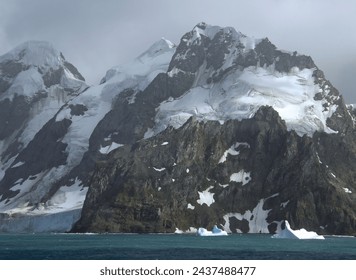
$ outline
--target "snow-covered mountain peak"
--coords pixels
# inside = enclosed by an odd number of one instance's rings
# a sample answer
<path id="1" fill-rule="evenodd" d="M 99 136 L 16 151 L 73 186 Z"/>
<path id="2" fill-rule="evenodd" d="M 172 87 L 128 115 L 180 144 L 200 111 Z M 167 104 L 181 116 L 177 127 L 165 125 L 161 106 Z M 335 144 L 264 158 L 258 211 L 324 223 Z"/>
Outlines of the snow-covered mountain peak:
<path id="1" fill-rule="evenodd" d="M 197 37 L 201 36 L 202 35 L 209 38 L 209 39 L 213 40 L 217 33 L 221 32 L 225 34 L 229 34 L 234 40 L 238 40 L 242 37 L 246 37 L 246 35 L 245 35 L 240 32 L 236 31 L 233 27 L 223 27 L 206 24 L 205 22 L 200 22 L 202 23 L 199 23 L 193 28 L 192 33 Z"/>
<path id="2" fill-rule="evenodd" d="M 100 83 L 103 83 L 115 78 L 115 82 L 121 82 L 125 80 L 129 81 L 134 80 L 136 85 L 136 80 L 139 76 L 144 82 L 141 86 L 137 87 L 141 90 L 148 85 L 146 81 L 152 81 L 154 77 L 164 69 L 167 70 L 168 66 L 173 55 L 175 53 L 176 47 L 172 42 L 164 38 L 162 38 L 154 43 L 144 52 L 132 61 L 128 63 L 116 66 L 108 70 L 105 76 Z M 140 85 L 141 83 L 137 84 Z"/>
<path id="3" fill-rule="evenodd" d="M 141 54 L 138 58 L 139 59 L 146 57 L 154 57 L 168 51 L 168 52 L 175 48 L 176 47 L 175 44 L 168 40 L 163 37 L 162 38 L 151 45 L 146 51 Z"/>
<path id="4" fill-rule="evenodd" d="M 214 82 L 221 77 L 224 72 L 232 67 L 242 63 L 249 66 L 256 61 L 251 60 L 252 56 L 257 54 L 251 54 L 250 51 L 255 51 L 255 47 L 263 40 L 247 36 L 231 27 L 224 27 L 209 25 L 205 23 L 198 23 L 191 31 L 186 33 L 182 38 L 175 54 L 170 64 L 169 71 L 171 76 L 181 73 L 186 73 L 195 74 L 199 68 L 199 73 L 204 75 L 204 81 L 210 80 Z"/>
<path id="5" fill-rule="evenodd" d="M 0 100 L 10 99 L 11 101 L 15 95 L 20 96 L 25 96 L 30 99 L 34 98 L 36 94 L 54 86 L 59 86 L 63 88 L 74 88 L 79 91 L 87 87 L 82 76 L 76 68 L 72 64 L 65 60 L 64 56 L 49 43 L 44 41 L 28 41 L 18 46 L 0 57 Z"/>
<path id="6" fill-rule="evenodd" d="M 79 94 L 87 87 L 82 76 L 74 66 L 65 60 L 64 56 L 49 43 L 40 41 L 30 41 L 22 44 L 4 55 L 0 57 L 0 109 L 1 113 L 0 124 L 0 168 L 3 170 L 7 169 L 21 152 L 33 139 L 38 132 L 58 111 L 62 106 Z M 4 172 L 0 172 L 0 181 L 4 175 Z"/>
<path id="7" fill-rule="evenodd" d="M 64 58 L 59 51 L 54 48 L 51 43 L 44 41 L 28 41 L 21 44 L 6 54 L 0 57 L 0 63 L 6 61 L 13 60 L 17 62 L 21 62 L 22 64 L 30 66 L 36 66 L 49 67 L 53 69 L 57 69 L 63 62 Z"/>
<path id="8" fill-rule="evenodd" d="M 200 120 L 217 120 L 221 122 L 231 119 L 242 119 L 251 118 L 260 107 L 265 105 L 272 106 L 286 122 L 288 129 L 294 130 L 300 135 L 306 134 L 311 135 L 316 131 L 324 131 L 328 133 L 336 133 L 339 129 L 338 121 L 330 121 L 335 112 L 341 113 L 343 106 L 340 102 L 339 94 L 325 78 L 309 56 L 299 55 L 295 52 L 289 52 L 281 51 L 266 38 L 262 39 L 256 39 L 243 34 L 230 27 L 213 26 L 203 23 L 199 23 L 189 32 L 184 35 L 170 64 L 168 75 L 172 78 L 186 77 L 193 80 L 192 87 L 181 97 L 163 102 L 157 111 L 155 133 L 159 132 L 170 126 L 178 128 L 192 116 L 196 117 Z"/>

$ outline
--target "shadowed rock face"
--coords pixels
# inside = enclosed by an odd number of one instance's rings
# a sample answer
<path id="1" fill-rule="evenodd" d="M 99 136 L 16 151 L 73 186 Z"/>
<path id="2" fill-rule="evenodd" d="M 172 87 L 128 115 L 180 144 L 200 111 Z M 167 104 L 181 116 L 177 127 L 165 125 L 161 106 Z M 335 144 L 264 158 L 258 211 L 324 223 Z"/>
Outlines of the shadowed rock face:
<path id="1" fill-rule="evenodd" d="M 256 217 L 242 218 L 237 215 L 225 216 L 230 213 L 245 213 L 251 211 L 263 200 L 260 211 L 266 211 L 266 226 L 260 228 L 261 232 L 274 232 L 279 222 L 287 218 L 296 228 L 307 227 L 321 233 L 351 234 L 355 229 L 355 214 L 352 197 L 341 188 L 353 180 L 353 176 L 347 176 L 337 182 L 330 173 L 330 169 L 343 175 L 341 170 L 350 164 L 354 165 L 354 153 L 339 171 L 318 161 L 331 161 L 327 154 L 323 154 L 324 145 L 337 145 L 341 141 L 346 141 L 344 149 L 351 149 L 347 139 L 335 135 L 317 134 L 312 138 L 298 136 L 293 132 L 288 132 L 283 122 L 272 108 L 266 107 L 260 109 L 253 119 L 238 121 L 229 121 L 222 125 L 216 122 L 201 123 L 192 119 L 178 130 L 169 129 L 153 138 L 120 148 L 111 154 L 108 161 L 99 164 L 94 174 L 83 210 L 81 219 L 77 224 L 73 231 L 116 232 L 174 232 L 176 228 L 186 230 L 190 227 L 211 227 L 215 224 L 226 225 L 226 218 L 229 222 L 228 230 L 235 232 L 254 232 L 252 224 L 256 222 Z M 215 201 L 209 206 L 199 204 L 200 194 L 209 189 Z M 228 154 L 224 162 L 219 162 L 226 151 L 237 143 L 247 143 L 236 147 L 237 155 Z M 245 170 L 246 183 L 231 180 L 231 175 Z M 188 208 L 189 203 L 194 209 Z"/>
<path id="2" fill-rule="evenodd" d="M 212 36 L 204 36 L 206 25 L 202 24 L 197 27 L 203 31 L 198 37 L 195 29 L 183 36 L 169 66 L 168 73 L 176 71 L 176 75 L 161 74 L 143 91 L 137 94 L 136 102 L 132 105 L 126 101 L 133 92 L 127 91 L 119 95 L 113 109 L 98 125 L 91 138 L 91 158 L 99 158 L 89 183 L 89 190 L 80 220 L 72 231 L 117 232 L 174 232 L 176 228 L 186 230 L 190 227 L 211 227 L 215 224 L 221 224 L 230 232 L 275 232 L 281 229 L 281 222 L 287 219 L 294 228 L 306 228 L 322 234 L 354 234 L 356 229 L 356 216 L 354 204 L 355 191 L 353 186 L 355 161 L 355 134 L 352 118 L 337 90 L 327 81 L 310 57 L 293 53 L 286 53 L 279 50 L 267 39 L 260 40 L 253 49 L 248 49 L 243 45 L 244 36 L 231 29 L 221 29 Z M 219 83 L 232 71 L 244 69 L 251 66 L 272 67 L 280 73 L 288 73 L 294 68 L 314 70 L 315 83 L 322 89 L 313 99 L 326 101 L 323 106 L 325 110 L 337 105 L 336 111 L 328 120 L 328 126 L 339 133 L 334 135 L 316 131 L 312 137 L 299 136 L 293 131 L 288 130 L 276 111 L 269 107 L 261 107 L 252 119 L 226 121 L 223 125 L 213 121 L 200 122 L 193 118 L 178 129 L 168 128 L 159 134 L 147 139 L 142 139 L 146 130 L 152 126 L 157 106 L 170 97 L 177 98 L 183 94 L 193 85 L 197 84 L 198 73 L 205 71 L 208 84 Z M 125 144 L 107 157 L 93 156 L 100 146 L 102 139 L 110 133 L 116 133 L 115 142 Z M 229 67 L 225 67 L 228 57 L 235 57 Z"/>
<path id="3" fill-rule="evenodd" d="M 15 164 L 18 162 L 25 162 L 21 166 L 9 169 L 0 183 L 0 194 L 4 197 L 9 198 L 17 194 L 18 192 L 9 190 L 9 186 L 13 186 L 19 178 L 28 178 L 32 175 L 33 176 L 53 167 L 57 167 L 66 163 L 67 155 L 65 151 L 66 145 L 60 141 L 66 133 L 71 121 L 65 119 L 60 122 L 49 121 L 36 135 L 26 148 L 22 151 L 16 159 Z"/>
<path id="4" fill-rule="evenodd" d="M 28 103 L 24 96 L 15 96 L 13 102 L 6 98 L 4 101 L 0 101 L 0 140 L 4 139 L 10 135 L 15 131 L 21 127 L 29 115 L 30 108 Z"/>

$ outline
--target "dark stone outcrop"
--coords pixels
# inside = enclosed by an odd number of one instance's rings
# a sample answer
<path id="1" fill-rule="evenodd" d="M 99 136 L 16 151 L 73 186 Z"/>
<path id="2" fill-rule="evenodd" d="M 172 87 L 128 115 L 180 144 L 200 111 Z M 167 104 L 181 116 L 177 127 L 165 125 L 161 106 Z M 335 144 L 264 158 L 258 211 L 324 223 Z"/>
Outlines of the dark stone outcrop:
<path id="1" fill-rule="evenodd" d="M 13 164 L 13 166 L 20 162 L 24 163 L 18 167 L 14 167 L 7 170 L 4 177 L 0 182 L 0 195 L 2 195 L 2 200 L 15 196 L 19 192 L 8 189 L 12 186 L 20 179 L 24 181 L 32 175 L 36 175 L 52 168 L 57 167 L 66 163 L 67 155 L 65 151 L 67 144 L 61 142 L 61 140 L 66 133 L 68 128 L 71 124 L 71 120 L 64 119 L 57 123 L 53 118 L 38 132 L 34 138 L 18 156 Z"/>
<path id="2" fill-rule="evenodd" d="M 73 104 L 69 105 L 70 110 L 71 110 L 70 114 L 72 115 L 79 116 L 84 115 L 85 111 L 89 110 L 88 109 L 85 105 L 81 104 L 71 105 Z"/>
<path id="3" fill-rule="evenodd" d="M 24 96 L 19 95 L 15 95 L 12 100 L 6 99 L 0 102 L 0 140 L 4 139 L 20 128 L 28 117 L 30 109 L 29 102 Z"/>
<path id="4" fill-rule="evenodd" d="M 344 146 L 344 154 L 338 156 L 343 157 L 350 152 L 350 143 L 338 135 L 316 134 L 314 138 L 300 137 L 293 132 L 288 132 L 283 122 L 272 108 L 262 107 L 253 119 L 238 121 L 229 121 L 222 125 L 215 122 L 200 123 L 192 119 L 178 130 L 169 129 L 153 138 L 122 147 L 112 153 L 107 161 L 99 163 L 91 181 L 89 192 L 84 206 L 81 219 L 75 227 L 73 231 L 116 232 L 174 232 L 176 228 L 187 229 L 191 226 L 196 227 L 210 227 L 216 224 L 225 224 L 223 216 L 228 213 L 243 213 L 253 210 L 262 198 L 264 199 L 263 210 L 270 210 L 267 217 L 268 228 L 272 233 L 277 227 L 276 221 L 289 220 L 292 226 L 303 227 L 322 233 L 353 234 L 355 230 L 356 214 L 352 204 L 354 194 L 345 193 L 343 186 L 347 186 L 351 191 L 355 191 L 350 184 L 354 178 L 352 172 L 346 176 L 342 175 L 348 164 L 356 165 L 355 153 L 349 155 L 349 160 L 337 168 L 325 162 L 332 161 L 333 155 L 329 155 L 323 150 L 342 142 Z M 210 206 L 197 204 L 198 192 L 202 192 L 210 187 L 216 201 Z M 247 219 L 239 220 L 230 216 L 230 229 L 234 231 L 249 232 L 250 228 Z M 248 143 L 251 147 L 241 146 L 237 156 L 227 155 L 226 162 L 219 163 L 220 156 L 238 141 Z M 244 185 L 230 180 L 230 176 L 240 170 L 251 171 L 251 181 Z M 342 174 L 337 181 L 330 173 Z M 188 208 L 188 203 L 194 206 L 194 210 Z"/>
<path id="5" fill-rule="evenodd" d="M 64 60 L 63 65 L 64 63 L 64 67 L 68 69 L 74 76 L 76 78 L 82 81 L 85 81 L 85 79 L 74 65 L 65 60 Z M 64 57 L 62 58 L 64 59 Z"/>

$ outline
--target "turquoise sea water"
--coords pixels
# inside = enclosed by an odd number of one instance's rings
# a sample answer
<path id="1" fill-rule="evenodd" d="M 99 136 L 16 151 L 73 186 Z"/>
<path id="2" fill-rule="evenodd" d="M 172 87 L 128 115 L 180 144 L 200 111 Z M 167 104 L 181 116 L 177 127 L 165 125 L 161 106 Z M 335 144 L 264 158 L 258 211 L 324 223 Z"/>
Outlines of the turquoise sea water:
<path id="1" fill-rule="evenodd" d="M 128 259 L 132 260 L 143 259 L 229 259 L 237 260 L 242 259 L 260 259 L 264 260 L 291 259 L 330 259 L 334 260 L 341 259 L 349 259 L 356 260 L 356 237 L 328 237 L 324 240 L 301 240 L 273 239 L 270 235 L 258 234 L 233 234 L 228 236 L 212 237 L 200 237 L 193 235 L 153 234 L 141 235 L 133 234 L 24 234 L 0 234 L 0 259 L 17 260 L 40 260 L 53 259 L 60 260 L 121 259 Z"/>

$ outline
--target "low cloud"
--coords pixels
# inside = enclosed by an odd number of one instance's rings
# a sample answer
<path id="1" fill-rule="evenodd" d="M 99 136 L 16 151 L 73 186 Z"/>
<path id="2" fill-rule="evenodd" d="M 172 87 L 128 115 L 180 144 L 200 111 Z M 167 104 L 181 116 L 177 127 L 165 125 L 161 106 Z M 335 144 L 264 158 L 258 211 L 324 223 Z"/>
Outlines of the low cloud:
<path id="1" fill-rule="evenodd" d="M 178 44 L 182 35 L 190 30 L 199 22 L 204 21 L 212 25 L 231 26 L 247 35 L 257 38 L 268 37 L 279 48 L 311 55 L 318 66 L 325 72 L 328 79 L 335 84 L 348 102 L 356 103 L 356 96 L 353 90 L 353 78 L 356 72 L 355 64 L 350 61 L 355 57 L 356 39 L 352 27 L 356 26 L 356 1 L 338 0 L 257 0 L 250 1 L 240 0 L 201 0 L 193 1 L 183 0 L 177 1 L 155 0 L 108 0 L 102 1 L 90 0 L 84 1 L 62 0 L 33 0 L 29 1 L 13 0 L 0 0 L 0 53 L 7 51 L 26 40 L 48 40 L 57 48 L 63 52 L 67 59 L 76 65 L 90 83 L 97 83 L 109 68 L 115 65 L 127 62 L 137 56 L 162 36 Z"/>

